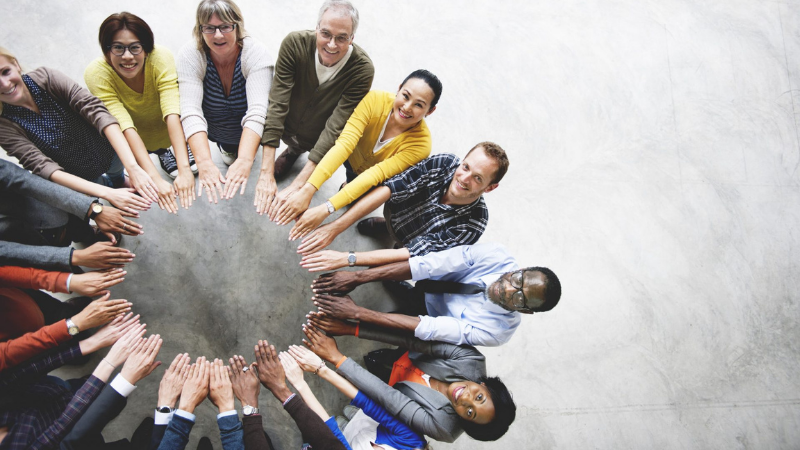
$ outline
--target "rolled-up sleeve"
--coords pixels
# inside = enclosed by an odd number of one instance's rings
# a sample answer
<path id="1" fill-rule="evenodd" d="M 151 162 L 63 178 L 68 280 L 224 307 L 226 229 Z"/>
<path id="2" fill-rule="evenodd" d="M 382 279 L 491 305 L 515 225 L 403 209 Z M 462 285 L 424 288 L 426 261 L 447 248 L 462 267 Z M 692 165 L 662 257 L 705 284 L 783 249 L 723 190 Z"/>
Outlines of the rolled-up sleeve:
<path id="1" fill-rule="evenodd" d="M 410 257 L 409 262 L 412 276 L 412 280 L 416 281 L 426 279 L 438 279 L 446 275 L 456 272 L 460 272 L 472 267 L 474 263 L 474 259 L 471 254 L 471 246 L 460 246 L 438 252 L 432 252 L 422 256 Z"/>

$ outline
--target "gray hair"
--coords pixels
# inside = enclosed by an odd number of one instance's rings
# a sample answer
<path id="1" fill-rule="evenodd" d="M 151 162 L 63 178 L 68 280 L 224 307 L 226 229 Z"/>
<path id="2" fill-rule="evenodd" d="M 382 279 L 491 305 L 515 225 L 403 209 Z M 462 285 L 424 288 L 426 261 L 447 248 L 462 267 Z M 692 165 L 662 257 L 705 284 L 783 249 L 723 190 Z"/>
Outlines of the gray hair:
<path id="1" fill-rule="evenodd" d="M 319 11 L 317 26 L 321 23 L 322 17 L 327 10 L 333 8 L 342 15 L 349 16 L 352 21 L 352 34 L 355 35 L 359 22 L 359 13 L 352 3 L 348 0 L 326 0 L 323 4 Z"/>

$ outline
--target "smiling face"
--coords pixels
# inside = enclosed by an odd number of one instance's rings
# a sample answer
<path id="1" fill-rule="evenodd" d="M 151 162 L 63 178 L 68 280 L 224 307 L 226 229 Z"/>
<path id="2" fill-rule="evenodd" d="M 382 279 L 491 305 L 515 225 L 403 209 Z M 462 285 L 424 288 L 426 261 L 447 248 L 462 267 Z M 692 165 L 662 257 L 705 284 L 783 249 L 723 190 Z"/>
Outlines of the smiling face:
<path id="1" fill-rule="evenodd" d="M 474 201 L 484 193 L 494 190 L 499 184 L 491 183 L 498 168 L 497 161 L 486 154 L 482 147 L 478 147 L 468 154 L 457 169 L 450 184 L 444 201 L 447 204 L 460 205 L 472 203 Z"/>
<path id="2" fill-rule="evenodd" d="M 29 92 L 21 77 L 22 75 L 20 67 L 18 63 L 5 56 L 0 55 L 0 101 L 10 105 L 21 106 L 26 102 L 27 97 L 29 97 Z"/>
<path id="3" fill-rule="evenodd" d="M 351 18 L 341 13 L 333 8 L 329 8 L 322 16 L 316 30 L 316 45 L 320 63 L 327 67 L 333 66 L 341 60 L 346 54 L 353 37 L 353 26 Z"/>
<path id="4" fill-rule="evenodd" d="M 227 33 L 223 33 L 218 29 L 212 34 L 201 34 L 212 55 L 222 58 L 229 57 L 239 51 L 237 41 L 237 33 L 234 31 Z M 233 24 L 224 22 L 214 13 L 206 24 L 202 24 L 212 26 L 231 25 Z"/>
<path id="5" fill-rule="evenodd" d="M 494 420 L 495 414 L 494 404 L 485 385 L 469 381 L 461 381 L 450 384 L 447 390 L 447 396 L 458 415 L 465 420 L 479 424 L 486 424 Z"/>
<path id="6" fill-rule="evenodd" d="M 392 117 L 402 128 L 407 129 L 412 127 L 418 123 L 425 117 L 433 112 L 435 108 L 429 108 L 434 96 L 434 92 L 424 80 L 417 78 L 410 78 L 399 88 L 393 104 Z"/>
<path id="7" fill-rule="evenodd" d="M 545 294 L 547 279 L 542 272 L 524 269 L 505 274 L 487 288 L 486 293 L 490 300 L 507 310 L 530 314 L 540 307 L 545 304 Z"/>
<path id="8" fill-rule="evenodd" d="M 112 67 L 119 76 L 126 82 L 136 80 L 144 76 L 144 65 L 147 53 L 142 50 L 138 55 L 133 55 L 129 49 L 125 49 L 123 55 L 119 56 L 115 54 L 112 50 L 107 50 L 107 57 Z M 116 46 L 134 47 L 141 46 L 140 40 L 134 33 L 127 29 L 123 29 L 115 33 L 111 44 L 112 48 Z"/>

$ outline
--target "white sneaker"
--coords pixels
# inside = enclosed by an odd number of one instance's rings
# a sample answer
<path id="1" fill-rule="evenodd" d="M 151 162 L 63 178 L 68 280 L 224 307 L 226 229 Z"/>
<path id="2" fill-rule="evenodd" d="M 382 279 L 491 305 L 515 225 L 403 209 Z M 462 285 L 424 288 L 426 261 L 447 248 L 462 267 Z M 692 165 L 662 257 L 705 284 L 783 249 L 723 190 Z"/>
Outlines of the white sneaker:
<path id="1" fill-rule="evenodd" d="M 225 151 L 220 147 L 218 145 L 218 149 L 221 155 L 223 162 L 228 166 L 230 166 L 236 160 L 238 155 L 234 153 L 230 153 Z"/>

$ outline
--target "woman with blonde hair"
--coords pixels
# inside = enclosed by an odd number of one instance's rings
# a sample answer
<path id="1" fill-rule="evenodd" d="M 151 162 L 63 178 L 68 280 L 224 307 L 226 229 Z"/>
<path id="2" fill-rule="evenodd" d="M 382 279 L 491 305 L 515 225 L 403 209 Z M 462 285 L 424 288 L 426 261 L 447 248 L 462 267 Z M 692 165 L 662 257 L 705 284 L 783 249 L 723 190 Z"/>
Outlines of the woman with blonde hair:
<path id="1" fill-rule="evenodd" d="M 200 183 L 200 196 L 205 188 L 209 200 L 216 203 L 218 196 L 231 199 L 240 187 L 242 195 L 255 157 L 259 149 L 267 112 L 268 99 L 274 68 L 273 59 L 262 44 L 247 35 L 240 8 L 232 0 L 204 0 L 198 5 L 194 30 L 195 41 L 187 44 L 179 53 L 177 65 L 183 128 L 197 161 Z M 212 162 L 209 141 L 215 141 L 225 164 L 230 166 L 225 178 Z M 265 160 L 274 161 L 274 150 L 272 155 L 261 155 Z"/>

